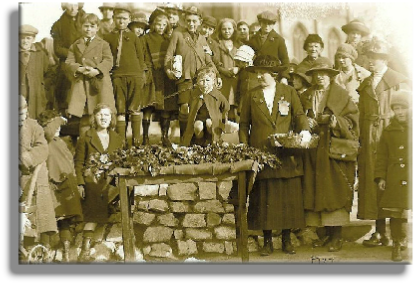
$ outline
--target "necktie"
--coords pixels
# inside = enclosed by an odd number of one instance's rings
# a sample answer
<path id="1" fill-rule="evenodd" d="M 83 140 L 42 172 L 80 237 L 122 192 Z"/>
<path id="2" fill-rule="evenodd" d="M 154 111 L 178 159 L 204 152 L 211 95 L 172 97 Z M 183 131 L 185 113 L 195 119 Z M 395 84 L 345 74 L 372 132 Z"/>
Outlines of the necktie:
<path id="1" fill-rule="evenodd" d="M 86 47 L 87 45 L 88 47 L 91 41 L 91 38 L 87 38 L 85 43 Z"/>
<path id="2" fill-rule="evenodd" d="M 22 60 L 25 66 L 26 64 L 27 66 L 29 59 L 30 55 L 29 51 L 24 51 L 22 52 L 21 53 Z"/>
<path id="3" fill-rule="evenodd" d="M 117 52 L 116 63 L 116 67 L 119 67 L 121 55 L 122 45 L 122 40 L 123 30 L 120 30 L 120 34 L 118 43 Z"/>

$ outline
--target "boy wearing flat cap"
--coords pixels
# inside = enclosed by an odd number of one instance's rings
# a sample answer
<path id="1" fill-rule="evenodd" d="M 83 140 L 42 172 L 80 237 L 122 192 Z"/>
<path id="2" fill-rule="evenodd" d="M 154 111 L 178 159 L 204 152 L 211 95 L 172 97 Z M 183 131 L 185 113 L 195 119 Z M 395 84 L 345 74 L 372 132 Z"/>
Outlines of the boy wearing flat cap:
<path id="1" fill-rule="evenodd" d="M 28 106 L 28 112 L 30 118 L 36 119 L 40 113 L 44 111 L 48 102 L 46 96 L 44 85 L 44 79 L 49 67 L 49 60 L 47 55 L 39 46 L 34 44 L 35 38 L 38 32 L 37 28 L 30 25 L 21 25 L 19 34 L 20 38 L 19 67 L 19 90 L 21 95 L 26 99 Z"/>
<path id="2" fill-rule="evenodd" d="M 290 62 L 286 45 L 284 38 L 277 33 L 274 29 L 275 24 L 278 20 L 278 16 L 272 12 L 266 11 L 257 15 L 257 19 L 261 27 L 259 31 L 250 39 L 248 45 L 252 47 L 257 55 L 269 55 L 273 56 L 279 60 L 283 66 L 288 66 Z M 286 84 L 288 84 L 288 74 L 285 74 L 281 81 Z"/>
<path id="3" fill-rule="evenodd" d="M 375 168 L 374 179 L 379 191 L 379 207 L 383 212 L 385 217 L 390 218 L 390 227 L 393 243 L 391 259 L 398 262 L 403 260 L 403 252 L 407 247 L 407 240 L 408 220 L 409 214 L 412 209 L 412 184 L 411 180 L 412 164 L 412 160 L 411 155 L 412 151 L 411 134 L 412 125 L 411 112 L 411 92 L 402 90 L 395 93 L 391 96 L 391 107 L 394 114 L 389 125 L 383 131 L 378 147 L 378 151 Z"/>
<path id="4" fill-rule="evenodd" d="M 131 121 L 132 135 L 132 145 L 137 146 L 139 142 L 142 118 L 141 110 L 143 106 L 143 87 L 152 77 L 147 73 L 147 67 L 144 61 L 144 49 L 140 39 L 135 33 L 128 28 L 128 25 L 131 21 L 131 12 L 128 5 L 119 3 L 114 8 L 114 15 L 115 29 L 103 38 L 109 43 L 113 59 L 113 66 L 111 75 L 114 92 L 115 103 L 117 111 L 117 117 L 116 132 L 124 139 L 126 139 L 126 132 L 128 121 Z"/>
<path id="5" fill-rule="evenodd" d="M 203 17 L 203 19 L 200 30 L 201 35 L 204 35 L 212 53 L 211 57 L 218 53 L 218 44 L 217 40 L 213 39 L 213 35 L 215 31 L 217 24 L 217 19 L 213 17 L 208 15 Z M 216 57 L 212 57 L 213 60 Z"/>
<path id="6" fill-rule="evenodd" d="M 212 52 L 210 49 L 205 37 L 198 32 L 198 29 L 202 21 L 202 15 L 199 9 L 195 6 L 191 6 L 185 10 L 186 29 L 177 29 L 173 32 L 165 58 L 164 67 L 168 77 L 172 80 L 175 80 L 178 92 L 179 115 L 180 135 L 182 138 L 185 133 L 189 111 L 189 99 L 191 90 L 194 84 L 198 70 L 207 66 L 211 67 L 216 71 L 217 71 L 212 59 Z M 182 73 L 180 77 L 177 78 L 172 68 L 173 66 L 174 57 L 180 55 L 182 59 Z M 220 77 L 217 81 L 221 83 Z"/>
<path id="7" fill-rule="evenodd" d="M 102 20 L 101 18 L 98 34 L 99 37 L 103 38 L 104 35 L 109 33 L 114 29 L 113 14 L 115 3 L 103 3 L 103 5 L 99 7 L 99 9 L 102 15 Z"/>
<path id="8" fill-rule="evenodd" d="M 392 95 L 397 91 L 403 89 L 410 89 L 410 82 L 405 76 L 389 68 L 388 69 L 389 47 L 388 43 L 378 38 L 373 38 L 370 42 L 368 50 L 366 54 L 368 58 L 369 66 L 372 75 L 364 80 L 357 90 L 360 96 L 359 106 L 360 116 L 361 147 L 358 160 L 359 182 L 358 196 L 359 196 L 357 217 L 360 219 L 371 220 L 376 220 L 376 232 L 372 234 L 370 239 L 363 241 L 363 245 L 370 247 L 389 245 L 389 239 L 386 234 L 386 222 L 384 212 L 379 209 L 379 196 L 378 187 L 374 180 L 375 167 L 377 156 L 379 139 L 385 127 L 389 126 L 393 114 L 390 103 Z"/>

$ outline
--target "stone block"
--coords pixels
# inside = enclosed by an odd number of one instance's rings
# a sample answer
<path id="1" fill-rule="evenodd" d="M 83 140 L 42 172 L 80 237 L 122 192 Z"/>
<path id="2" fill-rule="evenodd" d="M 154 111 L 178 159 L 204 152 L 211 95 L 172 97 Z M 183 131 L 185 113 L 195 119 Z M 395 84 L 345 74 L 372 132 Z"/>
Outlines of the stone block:
<path id="1" fill-rule="evenodd" d="M 215 213 L 208 213 L 206 217 L 207 227 L 212 227 L 217 226 L 221 224 L 221 219 L 220 215 L 219 215 Z"/>
<path id="2" fill-rule="evenodd" d="M 166 214 L 157 216 L 158 223 L 164 226 L 172 227 L 176 227 L 177 226 L 179 221 L 178 220 L 173 214 L 174 213 L 170 213 Z"/>
<path id="3" fill-rule="evenodd" d="M 235 225 L 235 218 L 234 214 L 225 214 L 222 219 L 222 223 L 224 224 Z"/>
<path id="4" fill-rule="evenodd" d="M 198 253 L 196 244 L 197 243 L 190 239 L 189 239 L 185 241 L 178 240 L 177 242 L 178 250 L 178 255 L 191 255 L 196 254 Z"/>
<path id="5" fill-rule="evenodd" d="M 95 252 L 90 256 L 94 258 L 94 262 L 107 262 L 111 259 L 113 252 L 114 251 L 103 242 L 102 242 L 94 245 L 94 250 Z"/>
<path id="6" fill-rule="evenodd" d="M 232 187 L 232 181 L 221 181 L 223 182 L 218 182 L 217 185 L 218 193 L 221 198 L 221 199 L 226 201 L 228 198 L 230 191 Z"/>
<path id="7" fill-rule="evenodd" d="M 172 236 L 173 232 L 173 229 L 167 227 L 159 226 L 157 227 L 148 227 L 145 231 L 143 237 L 143 241 L 152 243 L 157 242 L 165 242 L 170 240 Z"/>
<path id="8" fill-rule="evenodd" d="M 196 200 L 196 196 L 197 188 L 195 184 L 191 183 L 176 183 L 178 184 L 173 184 L 168 187 L 167 190 L 167 196 L 172 200 L 190 200 L 192 201 Z"/>
<path id="9" fill-rule="evenodd" d="M 122 241 L 122 228 L 120 223 L 119 223 L 112 225 L 112 226 L 106 238 L 106 241 L 110 242 L 114 242 L 121 243 Z"/>
<path id="10" fill-rule="evenodd" d="M 204 252 L 209 253 L 224 253 L 224 244 L 222 243 L 208 242 L 204 242 L 202 248 Z"/>
<path id="11" fill-rule="evenodd" d="M 206 201 L 202 201 L 195 204 L 194 208 L 194 212 L 199 213 L 207 213 L 211 212 L 218 213 L 224 213 L 224 209 L 221 202 L 217 200 L 208 200 Z"/>
<path id="12" fill-rule="evenodd" d="M 216 199 L 216 183 L 210 182 L 199 182 L 198 184 L 199 192 L 199 196 L 200 200 L 209 200 Z"/>
<path id="13" fill-rule="evenodd" d="M 248 252 L 257 252 L 259 249 L 258 243 L 254 238 L 250 237 L 248 237 Z"/>
<path id="14" fill-rule="evenodd" d="M 165 200 L 153 199 L 149 201 L 148 209 L 151 211 L 161 212 L 165 212 L 168 211 L 169 207 L 167 202 Z"/>
<path id="15" fill-rule="evenodd" d="M 170 211 L 174 213 L 186 213 L 191 212 L 191 209 L 188 203 L 182 202 L 170 202 Z"/>
<path id="16" fill-rule="evenodd" d="M 203 214 L 186 214 L 184 217 L 182 224 L 183 227 L 206 227 L 205 215 Z"/>
<path id="17" fill-rule="evenodd" d="M 209 230 L 203 229 L 199 229 L 189 228 L 185 230 L 186 234 L 186 239 L 190 239 L 198 241 L 199 240 L 203 240 L 212 239 L 212 234 Z"/>
<path id="18" fill-rule="evenodd" d="M 143 255 L 148 255 L 151 251 L 151 246 L 146 246 L 142 249 L 143 251 Z"/>
<path id="19" fill-rule="evenodd" d="M 225 253 L 228 255 L 232 255 L 235 251 L 233 247 L 233 242 L 227 241 L 224 242 Z"/>
<path id="20" fill-rule="evenodd" d="M 150 256 L 163 258 L 167 258 L 171 257 L 172 253 L 172 250 L 170 246 L 164 243 L 158 243 L 156 244 L 152 244 L 151 246 L 151 250 L 149 254 Z"/>
<path id="21" fill-rule="evenodd" d="M 144 196 L 142 197 L 149 196 L 157 196 L 159 193 L 159 185 L 141 185 L 137 186 L 134 186 L 134 195 L 137 196 Z"/>
<path id="22" fill-rule="evenodd" d="M 152 223 L 155 218 L 155 214 L 143 212 L 142 211 L 138 211 L 133 214 L 133 222 L 136 223 L 148 226 Z"/>
<path id="23" fill-rule="evenodd" d="M 215 237 L 218 239 L 223 240 L 232 240 L 236 239 L 236 235 L 235 228 L 233 227 L 222 226 L 214 228 Z"/>
<path id="24" fill-rule="evenodd" d="M 227 213 L 234 212 L 234 205 L 226 203 L 223 204 L 225 212 Z"/>
<path id="25" fill-rule="evenodd" d="M 166 196 L 167 194 L 167 192 L 168 184 L 160 184 L 159 187 L 159 196 Z"/>
<path id="26" fill-rule="evenodd" d="M 176 229 L 175 231 L 174 229 L 174 238 L 177 240 L 182 240 L 184 238 L 184 234 L 183 230 Z"/>
<path id="27" fill-rule="evenodd" d="M 138 211 L 148 211 L 149 203 L 149 201 L 147 200 L 138 200 L 137 202 L 137 206 L 136 206 Z"/>

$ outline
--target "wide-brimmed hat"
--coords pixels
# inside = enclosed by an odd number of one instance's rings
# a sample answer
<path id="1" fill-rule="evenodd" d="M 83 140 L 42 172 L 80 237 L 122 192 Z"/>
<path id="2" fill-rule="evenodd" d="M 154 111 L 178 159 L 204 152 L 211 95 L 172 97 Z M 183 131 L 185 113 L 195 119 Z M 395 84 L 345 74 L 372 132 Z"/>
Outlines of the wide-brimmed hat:
<path id="1" fill-rule="evenodd" d="M 328 75 L 330 76 L 334 76 L 340 73 L 338 72 L 340 71 L 333 69 L 333 65 L 329 58 L 323 57 L 318 57 L 312 66 L 313 67 L 304 73 L 308 76 L 312 76 L 313 72 L 318 71 L 324 71 L 330 74 Z"/>
<path id="2" fill-rule="evenodd" d="M 275 23 L 278 19 L 278 15 L 270 11 L 265 11 L 257 15 L 258 22 L 259 21 L 265 21 Z"/>
<path id="3" fill-rule="evenodd" d="M 335 55 L 342 55 L 349 58 L 354 62 L 357 58 L 358 57 L 358 53 L 355 48 L 351 45 L 346 43 L 342 43 L 338 48 Z"/>
<path id="4" fill-rule="evenodd" d="M 234 57 L 234 60 L 237 60 L 250 63 L 250 65 L 252 65 L 254 56 L 255 56 L 255 52 L 250 46 L 246 45 L 241 45 L 237 50 Z"/>
<path id="5" fill-rule="evenodd" d="M 105 8 L 110 9 L 114 9 L 115 5 L 115 3 L 108 3 L 104 2 L 101 6 L 97 7 L 101 10 Z"/>
<path id="6" fill-rule="evenodd" d="M 250 72 L 254 72 L 259 69 L 267 70 L 271 72 L 280 72 L 284 71 L 289 68 L 286 66 L 281 65 L 281 62 L 275 57 L 271 55 L 258 55 L 260 56 L 256 57 L 254 61 L 252 66 L 247 67 L 246 70 Z"/>
<path id="7" fill-rule="evenodd" d="M 353 20 L 347 24 L 342 26 L 342 30 L 347 34 L 351 32 L 352 31 L 357 31 L 361 33 L 363 37 L 364 36 L 366 36 L 371 33 L 370 32 L 369 28 L 362 22 L 358 20 Z"/>
<path id="8" fill-rule="evenodd" d="M 147 17 L 145 13 L 137 11 L 134 11 L 132 15 L 132 20 L 128 25 L 129 29 L 130 28 L 135 25 L 142 25 L 146 30 L 149 26 L 149 22 L 147 21 Z"/>
<path id="9" fill-rule="evenodd" d="M 309 86 L 311 85 L 311 78 L 304 73 L 296 71 L 295 71 L 291 73 L 290 74 L 291 78 L 292 77 L 296 76 L 301 78 L 306 85 Z"/>
<path id="10" fill-rule="evenodd" d="M 303 45 L 303 49 L 306 50 L 309 43 L 319 43 L 323 49 L 324 47 L 324 43 L 321 37 L 317 34 L 309 34 L 305 40 Z"/>
<path id="11" fill-rule="evenodd" d="M 368 44 L 365 54 L 367 56 L 381 59 L 388 60 L 389 58 L 389 48 L 390 50 L 389 44 L 385 41 L 381 39 L 374 37 Z"/>

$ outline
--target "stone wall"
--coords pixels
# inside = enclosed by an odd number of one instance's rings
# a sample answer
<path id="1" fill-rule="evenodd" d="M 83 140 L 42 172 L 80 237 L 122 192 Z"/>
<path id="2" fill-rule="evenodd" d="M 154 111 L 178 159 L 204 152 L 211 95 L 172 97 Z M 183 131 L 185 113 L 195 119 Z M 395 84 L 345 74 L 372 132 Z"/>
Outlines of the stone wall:
<path id="1" fill-rule="evenodd" d="M 234 206 L 226 201 L 232 186 L 232 180 L 223 182 L 208 182 L 186 183 L 151 185 L 135 186 L 134 193 L 133 219 L 137 248 L 141 249 L 145 259 L 154 260 L 158 258 L 163 259 L 169 258 L 176 259 L 181 259 L 189 257 L 201 258 L 211 255 L 235 255 L 237 251 L 236 246 L 236 240 Z"/>

